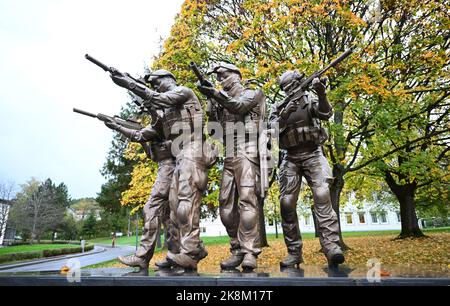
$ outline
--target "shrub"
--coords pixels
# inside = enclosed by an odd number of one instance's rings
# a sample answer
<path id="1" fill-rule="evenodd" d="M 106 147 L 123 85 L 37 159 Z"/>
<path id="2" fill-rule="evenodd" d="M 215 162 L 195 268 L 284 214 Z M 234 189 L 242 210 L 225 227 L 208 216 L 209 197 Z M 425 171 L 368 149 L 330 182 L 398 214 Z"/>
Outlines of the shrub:
<path id="1" fill-rule="evenodd" d="M 10 262 L 15 261 L 35 259 L 42 258 L 57 256 L 69 254 L 77 253 L 81 252 L 81 247 L 77 245 L 77 246 L 61 248 L 57 249 L 51 249 L 36 251 L 24 252 L 12 253 L 4 254 L 0 255 L 0 263 Z M 94 249 L 94 245 L 89 243 L 85 244 L 85 252 L 90 251 Z"/>
<path id="2" fill-rule="evenodd" d="M 24 252 L 14 253 L 4 254 L 0 255 L 0 263 L 2 263 L 12 261 L 18 261 L 22 260 L 33 259 L 42 258 L 43 256 L 43 252 L 41 251 L 32 251 L 30 252 Z"/>

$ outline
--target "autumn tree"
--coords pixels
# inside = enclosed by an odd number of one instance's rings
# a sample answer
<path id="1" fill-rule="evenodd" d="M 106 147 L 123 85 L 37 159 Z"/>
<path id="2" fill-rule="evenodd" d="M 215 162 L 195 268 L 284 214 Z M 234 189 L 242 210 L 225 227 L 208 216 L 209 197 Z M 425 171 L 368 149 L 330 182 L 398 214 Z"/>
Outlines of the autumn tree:
<path id="1" fill-rule="evenodd" d="M 160 53 L 154 60 L 152 69 L 163 68 L 172 71 L 180 82 L 195 89 L 195 78 L 188 66 L 189 61 L 201 62 L 203 69 L 215 61 L 231 61 L 241 67 L 244 78 L 255 82 L 263 88 L 271 105 L 284 99 L 276 82 L 278 76 L 287 69 L 298 69 L 307 75 L 321 68 L 350 47 L 354 49 L 352 56 L 327 73 L 329 88 L 329 99 L 334 109 L 334 117 L 326 124 L 330 132 L 330 140 L 323 146 L 332 165 L 334 180 L 330 187 L 333 207 L 338 215 L 346 180 L 358 176 L 362 179 L 367 175 L 385 181 L 399 201 L 402 214 L 402 237 L 419 235 L 415 213 L 415 194 L 426 188 L 448 195 L 448 166 L 448 48 L 449 40 L 447 8 L 444 2 L 430 1 L 299 0 L 186 0 Z M 135 162 L 128 189 L 123 193 L 122 205 L 144 206 L 154 176 L 156 165 L 147 161 L 138 146 L 130 145 L 127 149 L 127 158 Z M 216 205 L 221 162 L 210 171 L 210 182 L 204 201 L 210 206 Z"/>
<path id="2" fill-rule="evenodd" d="M 399 238 L 423 236 L 418 224 L 415 199 L 417 191 L 428 186 L 440 191 L 441 199 L 435 204 L 443 206 L 448 195 L 449 177 L 448 167 L 450 127 L 449 117 L 450 105 L 448 99 L 450 92 L 448 70 L 450 61 L 449 54 L 449 18 L 444 4 L 438 1 L 397 1 L 383 3 L 382 14 L 387 16 L 379 26 L 379 34 L 368 49 L 367 58 L 376 65 L 386 82 L 385 88 L 388 92 L 384 97 L 377 112 L 372 114 L 372 128 L 373 136 L 365 139 L 361 152 L 366 157 L 354 166 L 350 171 L 357 171 L 368 165 L 371 173 L 383 178 L 400 203 L 402 229 Z"/>
<path id="3" fill-rule="evenodd" d="M 163 69 L 171 71 L 176 77 L 177 83 L 182 84 L 191 88 L 197 91 L 195 84 L 197 80 L 194 75 L 189 66 L 190 61 L 206 65 L 208 58 L 204 42 L 199 41 L 197 29 L 202 21 L 203 15 L 205 11 L 207 1 L 196 1 L 186 0 L 182 6 L 181 11 L 176 17 L 169 36 L 164 42 L 160 54 L 153 58 L 153 63 L 150 70 Z M 139 144 L 129 144 L 124 155 L 130 161 L 134 163 L 131 173 L 131 178 L 126 189 L 122 194 L 122 205 L 132 207 L 134 212 L 144 206 L 151 191 L 151 187 L 156 179 L 157 168 L 157 164 L 146 157 L 145 153 L 141 150 Z M 220 163 L 209 170 L 209 179 L 207 189 L 202 200 L 203 206 L 209 209 L 202 209 L 202 216 L 211 213 L 215 214 L 215 208 L 218 204 L 218 183 L 220 179 Z M 202 103 L 205 108 L 206 104 L 203 99 Z"/>
<path id="4" fill-rule="evenodd" d="M 122 208 L 121 203 L 122 198 L 121 193 L 128 189 L 131 178 L 131 174 L 134 164 L 133 160 L 125 158 L 124 154 L 127 147 L 127 142 L 125 142 L 119 133 L 115 131 L 108 153 L 107 158 L 101 170 L 101 173 L 108 181 L 102 185 L 101 190 L 98 194 L 96 200 L 103 209 L 111 213 L 120 213 Z M 137 110 L 130 101 L 121 109 L 120 117 L 125 118 L 129 118 L 137 116 L 138 111 Z"/>
<path id="5" fill-rule="evenodd" d="M 256 79 L 268 94 L 271 104 L 283 99 L 275 83 L 277 76 L 287 69 L 297 69 L 309 74 L 323 66 L 348 48 L 353 47 L 355 51 L 351 58 L 329 72 L 330 100 L 334 108 L 334 116 L 328 127 L 331 132 L 331 141 L 326 144 L 327 153 L 332 163 L 334 180 L 330 187 L 334 210 L 339 214 L 339 204 L 346 176 L 359 174 L 361 169 L 387 159 L 396 159 L 396 153 L 405 149 L 404 144 L 374 141 L 380 135 L 415 118 L 419 122 L 420 110 L 429 114 L 430 119 L 421 128 L 430 130 L 427 135 L 408 135 L 415 148 L 423 147 L 423 143 L 435 142 L 442 150 L 428 160 L 434 162 L 445 159 L 448 109 L 445 103 L 447 93 L 448 37 L 448 20 L 445 14 L 445 5 L 437 1 L 361 1 L 341 0 L 323 1 L 279 0 L 264 1 L 248 0 L 231 0 L 227 1 L 211 1 L 201 32 L 204 41 L 210 42 L 211 58 L 218 60 L 231 60 L 243 68 L 247 77 Z M 410 200 L 403 199 L 406 188 L 393 188 L 399 201 L 411 203 L 401 206 L 405 215 L 403 223 L 405 228 L 414 208 Z M 430 140 L 440 134 L 439 140 Z M 406 231 L 402 231 L 402 237 L 408 235 Z M 420 156 L 414 151 L 413 156 Z M 416 110 L 409 106 L 417 106 Z"/>
<path id="6" fill-rule="evenodd" d="M 32 178 L 30 181 L 22 185 L 20 190 L 17 194 L 17 199 L 11 211 L 11 218 L 16 228 L 23 231 L 30 233 L 32 244 L 35 240 L 39 241 L 42 234 L 50 230 L 54 230 L 63 220 L 64 215 L 70 201 L 67 192 L 67 188 L 63 183 L 56 185 L 49 179 L 42 183 Z"/>

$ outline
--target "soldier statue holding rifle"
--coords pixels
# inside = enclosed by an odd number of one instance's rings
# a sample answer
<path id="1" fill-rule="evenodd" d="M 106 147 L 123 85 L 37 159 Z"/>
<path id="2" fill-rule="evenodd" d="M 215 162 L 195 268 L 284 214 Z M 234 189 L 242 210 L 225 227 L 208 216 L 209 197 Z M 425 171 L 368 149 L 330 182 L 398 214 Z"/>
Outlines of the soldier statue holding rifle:
<path id="1" fill-rule="evenodd" d="M 280 201 L 283 233 L 288 252 L 287 257 L 280 262 L 280 267 L 288 267 L 299 265 L 302 261 L 302 242 L 300 233 L 296 206 L 303 176 L 312 190 L 314 201 L 314 214 L 318 224 L 319 237 L 322 248 L 330 267 L 336 267 L 345 261 L 344 256 L 339 244 L 339 226 L 337 216 L 332 207 L 329 188 L 329 184 L 333 179 L 331 169 L 327 160 L 323 155 L 322 146 L 328 136 L 326 130 L 321 127 L 320 121 L 329 119 L 332 115 L 332 108 L 328 101 L 324 81 L 318 79 L 325 71 L 334 66 L 350 54 L 352 50 L 350 49 L 324 69 L 306 78 L 296 70 L 283 73 L 279 79 L 279 85 L 288 97 L 280 104 L 274 107 L 269 120 L 271 124 L 278 124 L 280 138 L 279 145 L 285 152 L 281 161 L 280 170 Z M 317 94 L 317 97 L 307 90 L 311 84 Z"/>
<path id="2" fill-rule="evenodd" d="M 172 141 L 172 153 L 176 159 L 176 164 L 170 189 L 169 200 L 171 211 L 171 219 L 176 222 L 179 232 L 179 250 L 169 249 L 167 256 L 168 262 L 189 270 L 197 268 L 197 263 L 208 255 L 199 236 L 200 232 L 199 222 L 200 208 L 202 194 L 207 185 L 207 171 L 216 162 L 216 156 L 214 150 L 204 142 L 205 138 L 203 134 L 203 117 L 201 105 L 195 93 L 189 88 L 177 85 L 174 75 L 167 70 L 158 70 L 148 75 L 146 81 L 151 84 L 153 89 L 148 88 L 145 83 L 115 69 L 93 61 L 109 73 L 114 83 L 129 90 L 144 100 L 144 107 L 149 109 L 154 108 L 159 110 L 160 114 L 163 138 Z"/>
<path id="3" fill-rule="evenodd" d="M 97 118 L 105 122 L 106 126 L 121 133 L 124 137 L 134 142 L 138 142 L 142 145 L 145 152 L 149 158 L 158 163 L 158 170 L 156 179 L 150 196 L 143 209 L 144 215 L 144 230 L 140 242 L 140 246 L 134 255 L 126 256 L 121 256 L 117 259 L 124 264 L 133 267 L 138 267 L 141 269 L 148 269 L 150 260 L 153 256 L 161 223 L 165 224 L 167 231 L 166 239 L 169 250 L 176 253 L 179 249 L 178 231 L 175 216 L 170 214 L 169 199 L 170 186 L 175 167 L 175 159 L 171 152 L 171 141 L 165 140 L 163 135 L 161 121 L 154 110 L 150 111 L 146 110 L 150 113 L 152 120 L 151 124 L 143 128 L 139 122 L 130 119 L 126 120 L 118 117 L 111 117 L 101 114 L 96 115 L 80 110 L 74 108 L 74 111 L 81 114 Z M 158 268 L 169 268 L 173 266 L 173 263 L 165 259 L 155 263 Z M 142 102 L 134 101 L 142 107 Z"/>
<path id="4" fill-rule="evenodd" d="M 210 105 L 208 109 L 209 121 L 218 121 L 222 126 L 224 133 L 223 137 L 226 151 L 219 197 L 220 216 L 230 238 L 231 248 L 231 257 L 221 263 L 221 269 L 233 269 L 241 265 L 243 269 L 250 270 L 257 268 L 257 257 L 261 251 L 259 247 L 259 237 L 258 216 L 261 197 L 260 174 L 260 165 L 258 151 L 258 129 L 265 112 L 265 95 L 260 89 L 255 90 L 244 87 L 241 83 L 241 73 L 235 65 L 227 63 L 221 63 L 212 69 L 211 73 L 215 73 L 221 85 L 223 90 L 216 90 L 211 83 L 200 78 L 198 89 L 209 98 Z M 243 128 L 241 135 L 239 135 L 239 127 Z"/>

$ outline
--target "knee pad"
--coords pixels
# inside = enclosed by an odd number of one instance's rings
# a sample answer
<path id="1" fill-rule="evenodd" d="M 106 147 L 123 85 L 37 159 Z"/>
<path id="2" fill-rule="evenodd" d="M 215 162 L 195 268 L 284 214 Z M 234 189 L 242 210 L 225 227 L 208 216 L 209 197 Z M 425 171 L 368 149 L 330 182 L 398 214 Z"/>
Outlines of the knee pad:
<path id="1" fill-rule="evenodd" d="M 177 210 L 177 217 L 179 225 L 181 226 L 189 224 L 189 218 L 190 210 L 190 206 L 183 203 L 180 203 Z"/>
<path id="2" fill-rule="evenodd" d="M 258 219 L 258 215 L 256 211 L 252 210 L 245 210 L 241 212 L 241 218 L 240 227 L 242 227 L 243 231 L 247 232 L 248 231 L 252 231 L 250 230 L 254 229 L 257 224 Z"/>
<path id="3" fill-rule="evenodd" d="M 234 218 L 235 217 L 233 213 L 232 214 L 232 210 L 228 209 L 219 208 L 220 213 L 220 217 L 222 222 L 225 227 L 228 227 L 234 224 L 235 221 Z"/>
<path id="4" fill-rule="evenodd" d="M 314 201 L 316 205 L 325 204 L 331 203 L 330 193 L 328 185 L 321 185 L 321 186 L 313 188 L 313 191 Z"/>
<path id="5" fill-rule="evenodd" d="M 294 196 L 290 195 L 283 195 L 280 199 L 280 208 L 282 213 L 288 213 L 296 210 L 296 200 Z"/>
<path id="6" fill-rule="evenodd" d="M 258 204 L 258 198 L 256 194 L 255 193 L 255 188 L 253 187 L 249 187 L 243 186 L 239 188 L 239 201 L 243 203 L 247 206 L 249 206 L 253 209 L 257 209 L 256 208 Z"/>

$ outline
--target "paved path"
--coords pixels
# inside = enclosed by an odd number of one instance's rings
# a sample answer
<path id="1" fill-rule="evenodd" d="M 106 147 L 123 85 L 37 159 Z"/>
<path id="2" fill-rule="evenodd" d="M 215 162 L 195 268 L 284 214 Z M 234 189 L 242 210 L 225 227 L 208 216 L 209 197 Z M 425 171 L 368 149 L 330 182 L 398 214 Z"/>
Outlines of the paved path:
<path id="1" fill-rule="evenodd" d="M 83 267 L 111 260 L 123 255 L 128 255 L 134 253 L 136 247 L 126 246 L 118 246 L 114 248 L 103 246 L 102 247 L 106 249 L 104 252 L 76 257 L 71 256 L 72 259 L 76 258 L 80 261 L 81 267 Z M 22 272 L 45 271 L 51 271 L 60 270 L 62 266 L 66 265 L 68 258 L 62 258 L 51 261 L 45 262 L 40 262 L 38 261 L 34 264 L 24 266 L 16 267 L 9 269 L 1 270 L 0 272 Z"/>

